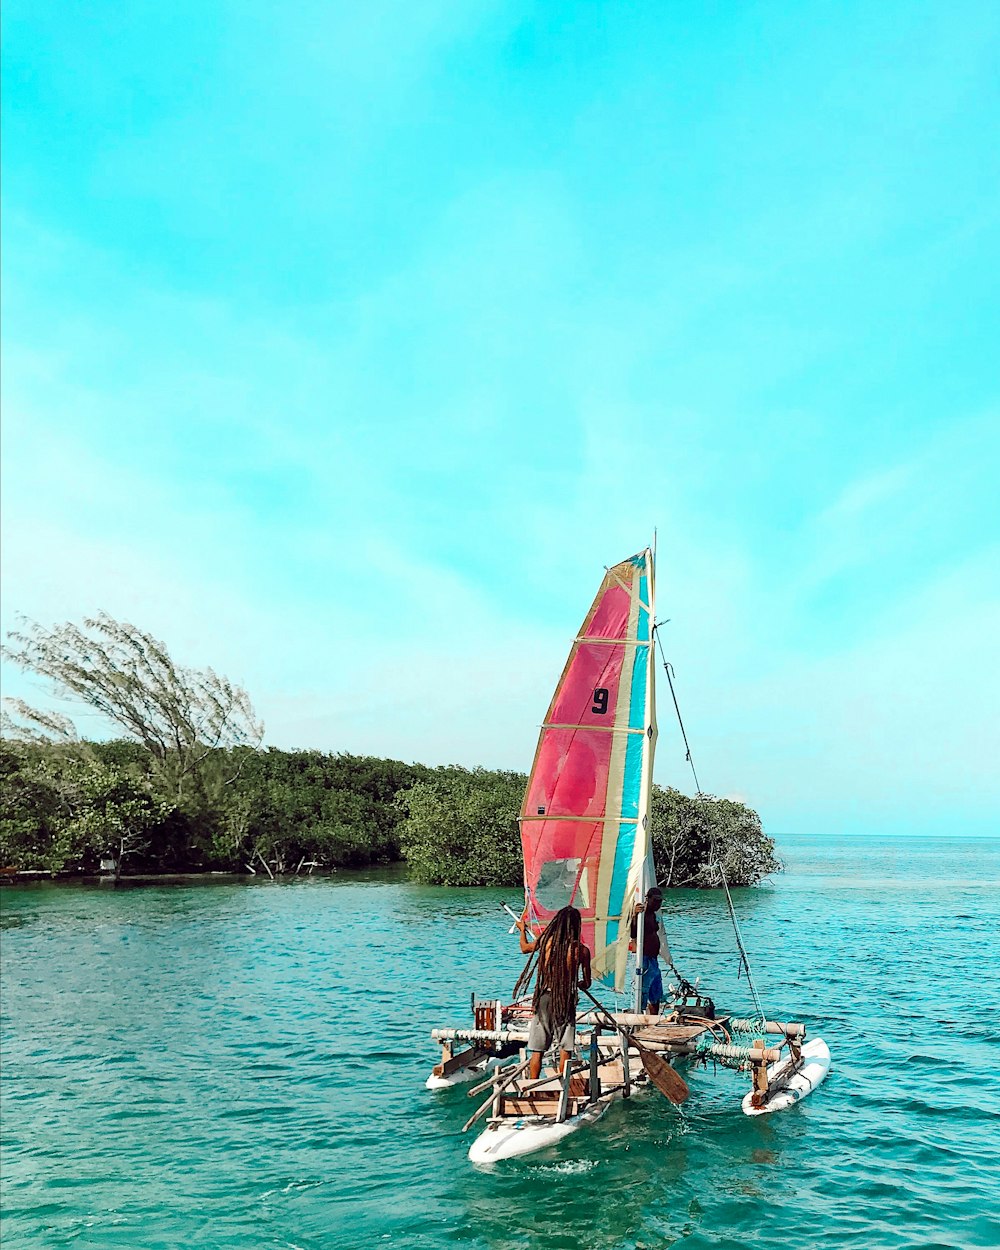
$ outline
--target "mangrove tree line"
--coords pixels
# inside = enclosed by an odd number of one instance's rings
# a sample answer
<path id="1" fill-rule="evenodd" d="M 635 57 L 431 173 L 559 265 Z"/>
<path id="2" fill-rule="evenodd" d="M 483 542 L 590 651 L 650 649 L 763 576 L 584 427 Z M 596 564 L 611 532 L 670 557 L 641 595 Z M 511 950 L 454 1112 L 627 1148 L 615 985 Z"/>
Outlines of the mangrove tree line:
<path id="1" fill-rule="evenodd" d="M 450 885 L 519 885 L 521 868 L 517 818 L 527 778 L 513 771 L 438 767 L 349 754 L 261 747 L 263 728 L 245 691 L 209 669 L 188 669 L 173 663 L 163 643 L 137 628 L 104 615 L 49 629 L 30 623 L 8 637 L 7 660 L 51 683 L 57 696 L 100 715 L 119 736 L 107 741 L 84 741 L 71 718 L 6 699 L 0 753 L 0 869 L 56 873 L 98 871 L 102 861 L 130 874 L 206 871 L 293 873 L 307 865 L 321 869 L 406 861 L 417 881 Z M 749 885 L 781 867 L 755 813 L 742 804 L 654 787 L 652 835 L 659 878 L 668 886 L 720 885 L 719 860 L 731 884 Z"/>

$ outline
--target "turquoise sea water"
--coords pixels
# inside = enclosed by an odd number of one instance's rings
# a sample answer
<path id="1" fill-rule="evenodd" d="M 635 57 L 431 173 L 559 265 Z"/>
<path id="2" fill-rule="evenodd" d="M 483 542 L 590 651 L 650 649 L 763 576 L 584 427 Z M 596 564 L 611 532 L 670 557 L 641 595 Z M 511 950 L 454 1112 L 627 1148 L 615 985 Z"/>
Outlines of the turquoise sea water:
<path id="1" fill-rule="evenodd" d="M 751 1120 L 740 1113 L 743 1079 L 729 1071 L 690 1073 L 693 1096 L 681 1113 L 652 1093 L 613 1107 L 599 1124 L 549 1152 L 481 1172 L 468 1164 L 461 1126 L 473 1107 L 463 1088 L 430 1095 L 422 1083 L 437 1054 L 427 1035 L 435 1024 L 467 1022 L 469 992 L 507 994 L 522 962 L 497 906 L 502 892 L 419 888 L 394 875 L 347 876 L 279 885 L 206 884 L 122 889 L 46 885 L 2 890 L 2 1209 L 4 1250 L 66 1246 L 326 1250 L 343 1247 L 611 1248 L 628 1247 L 997 1247 L 1000 1237 L 1000 842 L 957 839 L 823 842 L 800 837 L 779 846 L 789 870 L 769 886 L 735 895 L 764 1004 L 776 1017 L 803 1019 L 831 1045 L 835 1069 L 817 1093 L 786 1113 Z M 722 1006 L 747 1009 L 722 899 L 687 890 L 668 895 L 667 916 L 676 962 L 689 976 L 699 972 Z"/>

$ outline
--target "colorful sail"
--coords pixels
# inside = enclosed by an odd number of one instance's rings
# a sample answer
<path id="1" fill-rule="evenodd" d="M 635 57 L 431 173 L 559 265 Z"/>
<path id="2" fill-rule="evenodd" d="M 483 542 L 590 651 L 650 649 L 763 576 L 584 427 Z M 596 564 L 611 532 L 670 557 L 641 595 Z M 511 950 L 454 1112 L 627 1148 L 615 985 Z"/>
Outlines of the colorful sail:
<path id="1" fill-rule="evenodd" d="M 652 658 L 653 590 L 653 555 L 648 549 L 608 570 L 572 648 L 543 723 L 521 814 L 521 833 L 528 908 L 542 924 L 570 902 L 582 912 L 585 941 L 592 951 L 594 975 L 622 990 L 626 974 L 629 917 L 632 903 L 641 896 L 649 850 L 648 811 L 656 733 Z"/>

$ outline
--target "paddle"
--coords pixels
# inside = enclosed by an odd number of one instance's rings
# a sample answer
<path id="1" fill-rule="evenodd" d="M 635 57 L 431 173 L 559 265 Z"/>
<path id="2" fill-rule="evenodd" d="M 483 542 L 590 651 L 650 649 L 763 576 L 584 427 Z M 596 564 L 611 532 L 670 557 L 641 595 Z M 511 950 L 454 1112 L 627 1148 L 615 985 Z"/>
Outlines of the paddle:
<path id="1" fill-rule="evenodd" d="M 682 1104 L 690 1095 L 689 1087 L 679 1073 L 659 1054 L 641 1045 L 631 1034 L 627 1034 L 627 1041 L 638 1050 L 644 1068 L 651 1081 L 662 1095 L 676 1105 Z M 619 1031 L 619 1026 L 607 1009 L 585 988 L 581 987 L 582 991 L 591 1001 L 615 1031 Z"/>

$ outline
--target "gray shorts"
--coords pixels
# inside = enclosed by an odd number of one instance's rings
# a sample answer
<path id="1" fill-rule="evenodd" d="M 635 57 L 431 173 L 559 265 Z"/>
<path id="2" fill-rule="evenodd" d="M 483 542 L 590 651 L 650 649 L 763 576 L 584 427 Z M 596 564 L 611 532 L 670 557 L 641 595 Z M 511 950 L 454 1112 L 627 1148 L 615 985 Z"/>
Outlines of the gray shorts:
<path id="1" fill-rule="evenodd" d="M 575 1043 L 575 1020 L 553 1020 L 551 1013 L 551 996 L 546 990 L 540 996 L 537 1008 L 531 1020 L 527 1044 L 527 1050 L 537 1052 L 545 1052 L 556 1041 L 559 1049 L 565 1051 L 572 1051 Z"/>

